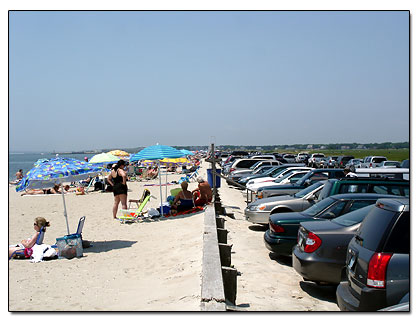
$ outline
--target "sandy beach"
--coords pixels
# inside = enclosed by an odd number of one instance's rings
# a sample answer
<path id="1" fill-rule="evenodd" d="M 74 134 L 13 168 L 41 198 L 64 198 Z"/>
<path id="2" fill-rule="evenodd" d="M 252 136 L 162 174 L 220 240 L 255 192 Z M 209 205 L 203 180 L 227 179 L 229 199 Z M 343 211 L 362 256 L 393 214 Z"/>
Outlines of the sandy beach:
<path id="1" fill-rule="evenodd" d="M 76 232 L 78 221 L 81 216 L 87 216 L 83 231 L 83 239 L 91 241 L 92 246 L 84 250 L 84 257 L 69 260 L 61 259 L 32 263 L 27 260 L 10 260 L 9 265 L 9 311 L 196 311 L 200 309 L 203 212 L 179 217 L 164 218 L 130 224 L 123 224 L 112 218 L 113 193 L 93 192 L 83 196 L 68 193 L 65 197 L 69 221 L 70 232 Z M 51 224 L 45 235 L 44 244 L 54 244 L 57 237 L 67 235 L 61 195 L 25 196 L 15 192 L 15 188 L 9 185 L 9 244 L 17 243 L 33 234 L 33 219 L 38 216 L 45 217 Z M 159 184 L 157 179 L 149 181 L 128 182 L 129 192 L 128 199 L 138 199 L 147 184 Z M 146 186 L 154 197 L 147 206 L 157 208 L 160 204 L 159 186 Z M 182 174 L 168 175 L 168 181 L 179 180 Z M 198 183 L 190 183 L 189 190 L 195 189 Z M 180 185 L 170 185 L 168 191 Z M 161 189 L 165 197 L 165 186 Z"/>

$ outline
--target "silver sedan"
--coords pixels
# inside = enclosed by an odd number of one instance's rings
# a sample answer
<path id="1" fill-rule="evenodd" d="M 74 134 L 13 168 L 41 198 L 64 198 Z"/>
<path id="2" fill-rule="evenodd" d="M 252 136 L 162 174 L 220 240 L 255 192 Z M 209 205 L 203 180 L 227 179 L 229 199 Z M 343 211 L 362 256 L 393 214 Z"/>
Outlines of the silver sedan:
<path id="1" fill-rule="evenodd" d="M 326 180 L 320 181 L 310 186 L 291 196 L 289 195 L 285 195 L 259 199 L 251 203 L 246 207 L 244 212 L 246 218 L 249 222 L 259 224 L 268 224 L 269 220 L 269 216 L 273 213 L 288 212 L 299 212 L 304 210 L 316 202 L 320 193 L 326 182 Z"/>

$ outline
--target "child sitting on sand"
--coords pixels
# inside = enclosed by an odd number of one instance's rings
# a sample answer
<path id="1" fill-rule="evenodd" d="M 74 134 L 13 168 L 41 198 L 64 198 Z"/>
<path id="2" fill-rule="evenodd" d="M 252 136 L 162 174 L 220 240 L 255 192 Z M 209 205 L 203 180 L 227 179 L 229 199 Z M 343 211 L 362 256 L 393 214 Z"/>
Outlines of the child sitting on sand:
<path id="1" fill-rule="evenodd" d="M 37 217 L 34 224 L 35 234 L 30 238 L 22 240 L 21 243 L 14 245 L 9 245 L 9 259 L 13 258 L 17 253 L 25 253 L 25 257 L 26 256 L 30 257 L 30 253 L 29 249 L 30 249 L 35 245 L 41 229 L 43 227 L 48 227 L 51 225 L 50 224 L 45 218 L 41 217 Z"/>

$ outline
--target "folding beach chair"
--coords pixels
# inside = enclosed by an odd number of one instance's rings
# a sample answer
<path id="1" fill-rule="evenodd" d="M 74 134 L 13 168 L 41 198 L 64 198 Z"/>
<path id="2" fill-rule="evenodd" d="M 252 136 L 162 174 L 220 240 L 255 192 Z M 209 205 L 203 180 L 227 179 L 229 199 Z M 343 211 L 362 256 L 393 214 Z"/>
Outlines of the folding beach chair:
<path id="1" fill-rule="evenodd" d="M 128 209 L 130 209 L 131 205 L 131 203 L 135 203 L 137 205 L 137 209 L 144 200 L 147 196 L 151 194 L 149 190 L 148 189 L 144 189 L 142 196 L 141 195 L 140 199 L 130 199 L 129 201 L 129 205 Z"/>
<path id="2" fill-rule="evenodd" d="M 143 213 L 143 209 L 150 199 L 151 195 L 150 194 L 145 197 L 145 198 L 140 205 L 137 210 L 125 210 L 121 209 L 121 211 L 120 209 L 121 215 L 116 217 L 119 219 L 121 223 L 132 222 L 137 222 L 142 219 Z"/>
<path id="3" fill-rule="evenodd" d="M 20 248 L 13 252 L 9 258 L 9 260 L 13 258 L 13 257 L 18 258 L 29 258 L 29 256 L 25 255 L 25 249 L 20 249 Z M 44 237 L 46 229 L 45 227 L 42 227 L 38 236 L 35 244 L 39 245 L 42 244 Z"/>
<path id="4" fill-rule="evenodd" d="M 193 174 L 187 175 L 190 182 L 192 181 L 196 181 L 196 180 L 198 176 L 198 171 L 200 167 L 198 165 L 197 169 L 192 173 Z"/>

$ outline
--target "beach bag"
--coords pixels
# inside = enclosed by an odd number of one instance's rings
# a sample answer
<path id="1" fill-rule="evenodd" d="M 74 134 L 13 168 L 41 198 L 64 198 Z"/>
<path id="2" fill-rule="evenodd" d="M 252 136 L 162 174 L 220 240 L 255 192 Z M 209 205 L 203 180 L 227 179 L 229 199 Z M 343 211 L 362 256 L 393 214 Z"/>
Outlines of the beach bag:
<path id="1" fill-rule="evenodd" d="M 149 218 L 150 217 L 160 216 L 160 212 L 156 209 L 154 208 L 150 208 L 147 213 Z"/>
<path id="2" fill-rule="evenodd" d="M 56 238 L 56 243 L 58 250 L 58 254 L 59 258 L 65 258 L 70 259 L 76 257 L 82 257 L 83 255 L 83 246 L 82 242 L 81 235 L 77 234 L 72 234 L 74 235 L 67 235 L 61 238 Z"/>

